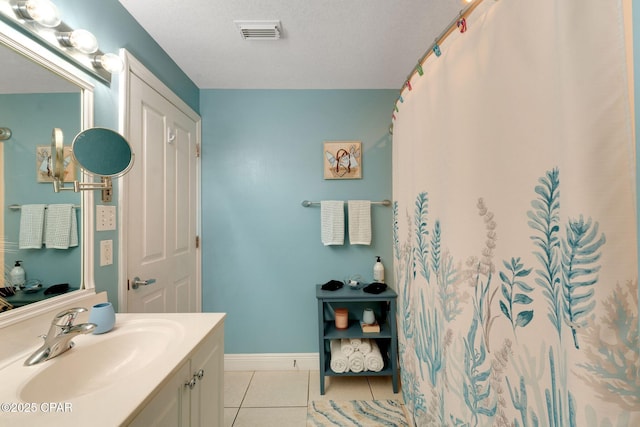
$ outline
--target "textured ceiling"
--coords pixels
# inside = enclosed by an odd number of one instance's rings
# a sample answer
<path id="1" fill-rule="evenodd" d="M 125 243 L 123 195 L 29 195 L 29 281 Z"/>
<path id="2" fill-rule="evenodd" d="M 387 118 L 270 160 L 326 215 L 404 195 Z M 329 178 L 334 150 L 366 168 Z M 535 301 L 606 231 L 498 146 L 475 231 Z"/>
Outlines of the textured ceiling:
<path id="1" fill-rule="evenodd" d="M 465 6 L 459 0 L 183 0 L 118 0 L 201 89 L 222 88 L 245 89 L 399 89 L 426 49 Z M 244 41 L 233 20 L 280 20 L 283 34 L 279 41 Z"/>

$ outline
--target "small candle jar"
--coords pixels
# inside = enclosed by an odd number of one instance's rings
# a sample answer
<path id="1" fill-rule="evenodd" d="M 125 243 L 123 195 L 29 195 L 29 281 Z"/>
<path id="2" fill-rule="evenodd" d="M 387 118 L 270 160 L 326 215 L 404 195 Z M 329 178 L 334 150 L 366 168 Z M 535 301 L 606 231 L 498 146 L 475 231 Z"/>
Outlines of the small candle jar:
<path id="1" fill-rule="evenodd" d="M 363 310 L 363 315 L 362 319 L 363 323 L 368 324 L 374 324 L 375 322 L 375 316 L 372 308 L 367 308 Z"/>
<path id="2" fill-rule="evenodd" d="M 337 329 L 347 329 L 348 327 L 348 312 L 347 308 L 336 308 L 335 311 L 335 325 Z"/>

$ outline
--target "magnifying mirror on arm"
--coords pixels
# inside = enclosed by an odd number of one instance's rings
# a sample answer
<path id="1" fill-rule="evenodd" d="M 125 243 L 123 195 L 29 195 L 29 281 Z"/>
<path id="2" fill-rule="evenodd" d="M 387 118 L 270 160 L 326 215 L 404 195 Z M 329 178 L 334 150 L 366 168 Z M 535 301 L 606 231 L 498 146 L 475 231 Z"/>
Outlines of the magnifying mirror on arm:
<path id="1" fill-rule="evenodd" d="M 87 190 L 102 190 L 104 202 L 109 201 L 112 187 L 112 178 L 120 177 L 128 172 L 133 165 L 134 155 L 127 140 L 118 133 L 112 130 L 104 128 L 90 128 L 79 133 L 74 139 L 71 146 L 72 159 L 64 156 L 63 134 L 59 128 L 54 128 L 52 134 L 51 157 L 51 163 L 54 191 L 72 190 L 76 192 Z M 69 161 L 75 161 L 85 173 L 102 178 L 100 182 L 80 182 L 73 177 L 73 187 L 66 187 L 65 182 L 71 181 L 65 178 L 65 170 Z"/>

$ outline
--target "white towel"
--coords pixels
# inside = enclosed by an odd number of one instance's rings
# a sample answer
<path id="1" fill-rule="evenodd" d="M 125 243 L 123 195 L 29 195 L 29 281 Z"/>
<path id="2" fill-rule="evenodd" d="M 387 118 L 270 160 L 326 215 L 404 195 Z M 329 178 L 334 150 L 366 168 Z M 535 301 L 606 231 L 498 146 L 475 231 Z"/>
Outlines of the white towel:
<path id="1" fill-rule="evenodd" d="M 349 239 L 351 245 L 371 245 L 371 202 L 368 200 L 348 200 Z"/>
<path id="2" fill-rule="evenodd" d="M 341 350 L 343 354 L 347 357 L 351 355 L 355 350 L 355 349 L 352 344 L 351 346 L 350 339 L 344 338 L 342 339 L 341 340 Z"/>
<path id="3" fill-rule="evenodd" d="M 384 361 L 380 350 L 375 340 L 371 340 L 371 351 L 364 356 L 364 361 L 366 371 L 380 372 L 384 367 Z"/>
<path id="4" fill-rule="evenodd" d="M 70 247 L 78 246 L 78 238 L 77 221 L 75 209 L 72 204 L 53 204 L 48 206 L 46 210 L 44 240 L 47 248 L 62 249 L 67 249 Z"/>
<path id="5" fill-rule="evenodd" d="M 348 358 L 348 364 L 351 371 L 356 373 L 361 372 L 365 370 L 365 358 L 363 354 L 358 351 L 353 352 Z"/>
<path id="6" fill-rule="evenodd" d="M 360 338 L 351 338 L 350 341 L 351 345 L 353 346 L 356 351 L 358 351 L 358 349 L 362 341 L 362 339 Z"/>
<path id="7" fill-rule="evenodd" d="M 321 201 L 321 237 L 322 241 L 325 246 L 332 245 L 344 245 L 344 201 Z"/>
<path id="8" fill-rule="evenodd" d="M 341 344 L 340 340 L 330 340 L 331 357 L 330 364 L 331 369 L 336 373 L 343 373 L 348 371 L 349 367 L 349 362 L 347 357 L 343 353 L 341 349 Z"/>
<path id="9" fill-rule="evenodd" d="M 371 340 L 369 339 L 363 339 L 358 347 L 358 351 L 359 351 L 365 355 L 365 356 L 372 351 L 372 347 Z"/>
<path id="10" fill-rule="evenodd" d="M 19 249 L 38 249 L 42 248 L 45 211 L 45 204 L 31 204 L 29 205 L 23 205 L 21 209 L 20 227 L 19 234 Z"/>

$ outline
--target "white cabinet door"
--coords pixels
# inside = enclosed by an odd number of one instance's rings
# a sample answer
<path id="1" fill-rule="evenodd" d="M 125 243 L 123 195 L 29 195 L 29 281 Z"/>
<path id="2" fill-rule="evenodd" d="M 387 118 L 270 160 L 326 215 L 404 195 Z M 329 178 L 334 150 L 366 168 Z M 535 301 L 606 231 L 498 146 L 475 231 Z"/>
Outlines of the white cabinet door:
<path id="1" fill-rule="evenodd" d="M 208 337 L 191 360 L 192 373 L 197 376 L 201 371 L 202 375 L 197 384 L 191 392 L 191 427 L 222 427 L 224 416 L 224 337 L 223 328 L 219 327 L 212 335 Z"/>
<path id="2" fill-rule="evenodd" d="M 185 387 L 185 383 L 191 376 L 191 369 L 189 361 L 186 361 L 179 370 L 160 390 L 154 397 L 129 425 L 131 427 L 188 427 L 190 414 L 189 399 L 190 388 Z"/>

